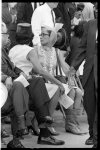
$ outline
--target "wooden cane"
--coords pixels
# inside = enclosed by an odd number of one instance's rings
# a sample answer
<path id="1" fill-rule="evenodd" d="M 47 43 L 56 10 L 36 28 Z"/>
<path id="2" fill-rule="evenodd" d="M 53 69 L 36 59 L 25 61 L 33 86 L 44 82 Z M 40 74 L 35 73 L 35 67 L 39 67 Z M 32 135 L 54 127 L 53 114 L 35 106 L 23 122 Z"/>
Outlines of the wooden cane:
<path id="1" fill-rule="evenodd" d="M 82 91 L 84 91 L 83 87 L 80 80 L 79 76 L 76 74 L 76 78 Z"/>
<path id="2" fill-rule="evenodd" d="M 84 92 L 84 90 L 80 80 L 77 74 L 76 74 L 77 81 L 76 80 L 75 77 L 73 78 L 74 79 L 74 81 L 77 87 L 79 87 L 80 86 L 80 88 Z M 83 106 L 83 111 L 82 114 L 84 114 L 85 111 L 84 106 Z M 81 100 L 82 101 L 82 105 L 83 105 L 83 96 Z M 79 82 L 77 83 L 77 82 Z M 79 86 L 78 85 L 79 84 Z"/>
<path id="3" fill-rule="evenodd" d="M 76 86 L 79 87 L 82 91 L 84 91 L 82 85 L 78 76 L 76 75 L 77 78 L 77 81 L 76 80 L 75 77 L 73 76 L 73 79 Z M 83 97 L 82 97 L 82 102 L 83 102 Z M 79 82 L 77 83 L 77 82 Z M 80 86 L 80 87 L 79 86 Z"/>
<path id="4" fill-rule="evenodd" d="M 66 121 L 66 117 L 63 107 L 60 103 L 59 101 L 59 103 L 60 107 L 62 111 L 63 117 Z"/>

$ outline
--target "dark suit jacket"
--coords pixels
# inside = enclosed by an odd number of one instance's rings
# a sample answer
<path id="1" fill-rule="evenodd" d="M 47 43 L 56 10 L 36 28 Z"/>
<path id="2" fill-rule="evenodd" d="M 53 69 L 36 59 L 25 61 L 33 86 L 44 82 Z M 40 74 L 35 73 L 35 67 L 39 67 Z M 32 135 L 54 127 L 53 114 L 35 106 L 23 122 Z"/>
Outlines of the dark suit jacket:
<path id="1" fill-rule="evenodd" d="M 77 38 L 78 37 L 73 36 L 70 41 L 70 48 L 71 50 L 69 54 L 66 59 L 66 61 L 70 66 L 72 61 L 73 61 L 77 51 L 79 44 L 81 39 Z"/>
<path id="2" fill-rule="evenodd" d="M 8 4 L 6 3 L 2 3 L 2 20 L 7 26 L 8 30 L 15 30 L 16 32 L 16 23 L 12 23 L 12 19 L 11 15 L 9 11 Z"/>
<path id="3" fill-rule="evenodd" d="M 18 7 L 17 18 L 17 23 L 21 23 L 26 22 L 31 24 L 31 18 L 33 13 L 33 9 L 31 3 L 18 3 Z"/>
<path id="4" fill-rule="evenodd" d="M 9 27 L 9 26 L 12 20 L 11 16 L 9 12 L 8 5 L 7 3 L 2 3 L 2 20 L 7 26 L 8 29 Z"/>
<path id="5" fill-rule="evenodd" d="M 74 13 L 75 9 L 73 5 L 71 4 L 73 3 L 58 3 L 58 6 L 57 7 L 53 9 L 55 13 L 55 15 L 57 18 L 61 17 L 61 21 L 64 25 L 64 27 L 66 31 L 69 38 L 70 40 L 71 26 L 71 20 L 74 16 Z"/>
<path id="6" fill-rule="evenodd" d="M 87 81 L 87 79 L 88 79 L 91 72 L 92 68 L 94 68 L 94 75 L 95 79 L 97 78 L 97 74 L 96 70 L 97 70 L 96 66 L 97 66 L 96 62 L 98 61 L 94 60 L 98 58 L 94 57 L 97 55 L 96 40 L 96 36 L 97 24 L 97 20 L 93 19 L 95 20 L 90 20 L 89 22 L 85 24 L 84 28 L 85 30 L 81 41 L 79 45 L 74 59 L 71 64 L 71 66 L 75 66 L 73 67 L 77 70 L 80 65 L 85 58 L 86 61 L 84 66 L 83 77 L 83 87 Z"/>
<path id="7" fill-rule="evenodd" d="M 18 68 L 14 66 L 14 65 L 10 60 L 10 58 L 9 58 L 7 53 L 6 52 L 4 48 L 2 51 L 2 59 L 1 64 L 2 64 L 1 66 L 1 70 L 4 74 L 9 76 L 13 78 L 11 79 L 13 79 L 17 78 L 22 71 L 23 70 L 21 70 Z"/>
<path id="8" fill-rule="evenodd" d="M 15 44 L 16 46 L 17 41 L 16 43 L 16 33 L 17 25 L 14 21 L 14 23 L 12 23 L 12 18 L 10 12 L 9 13 L 8 3 L 2 3 L 2 20 L 6 25 L 8 29 L 9 34 L 9 38 L 11 41 L 11 46 L 12 48 Z M 16 8 L 17 10 L 17 5 Z"/>

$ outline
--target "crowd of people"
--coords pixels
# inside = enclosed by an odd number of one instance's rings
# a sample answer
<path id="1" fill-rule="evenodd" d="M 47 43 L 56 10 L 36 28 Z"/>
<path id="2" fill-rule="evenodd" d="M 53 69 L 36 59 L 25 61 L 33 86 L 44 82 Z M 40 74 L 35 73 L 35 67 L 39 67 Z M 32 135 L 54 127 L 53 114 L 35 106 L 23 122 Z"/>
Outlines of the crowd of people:
<path id="1" fill-rule="evenodd" d="M 65 141 L 56 139 L 58 138 L 53 137 L 59 135 L 53 126 L 54 119 L 53 118 L 54 111 L 59 107 L 62 113 L 66 116 L 65 123 L 65 132 L 71 132 L 72 134 L 81 135 L 86 133 L 80 127 L 78 116 L 81 112 L 80 106 L 83 98 L 83 105 L 86 112 L 89 126 L 89 137 L 84 144 L 89 145 L 93 145 L 93 148 L 97 148 L 97 113 L 98 115 L 97 106 L 97 92 L 98 88 L 97 83 L 97 55 L 98 33 L 97 21 L 98 12 L 97 3 L 85 2 L 71 2 L 67 3 L 54 2 L 38 3 L 37 8 L 35 3 L 14 3 L 2 3 L 2 17 L 1 30 L 2 42 L 1 79 L 2 101 L 4 101 L 1 107 L 1 117 L 5 117 L 9 114 L 11 121 L 11 128 L 13 139 L 7 144 L 7 148 L 25 148 L 19 139 L 24 139 L 24 135 L 28 135 L 31 129 L 32 134 L 38 136 L 37 144 L 60 145 L 64 145 Z M 64 82 L 57 76 L 58 61 L 63 74 Z M 83 73 L 82 77 L 80 78 L 79 68 L 83 61 L 85 61 Z M 1 138 L 7 137 L 9 136 L 3 128 L 1 123 Z M 77 76 L 81 79 L 83 88 L 77 85 L 76 78 Z M 68 107 L 62 103 L 64 102 L 70 101 L 70 105 Z"/>

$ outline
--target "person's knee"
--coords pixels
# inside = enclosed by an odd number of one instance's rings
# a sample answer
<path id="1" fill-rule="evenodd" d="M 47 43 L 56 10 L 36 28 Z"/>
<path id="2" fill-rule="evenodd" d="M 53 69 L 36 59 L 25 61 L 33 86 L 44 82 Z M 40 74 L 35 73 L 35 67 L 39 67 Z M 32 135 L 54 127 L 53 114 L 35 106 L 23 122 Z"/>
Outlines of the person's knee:
<path id="1" fill-rule="evenodd" d="M 43 78 L 38 78 L 38 82 L 43 85 L 45 85 L 45 82 Z"/>
<path id="2" fill-rule="evenodd" d="M 76 90 L 76 94 L 81 97 L 82 97 L 83 93 L 82 95 L 82 90 L 78 88 Z"/>
<path id="3" fill-rule="evenodd" d="M 32 88 L 35 88 L 37 85 L 40 89 L 40 87 L 44 88 L 45 87 L 45 83 L 43 79 L 44 78 L 33 78 L 30 83 L 30 87 Z"/>
<path id="4" fill-rule="evenodd" d="M 15 82 L 13 82 L 13 88 L 15 89 L 19 89 L 20 90 L 24 88 L 23 84 L 21 82 L 17 81 Z"/>
<path id="5" fill-rule="evenodd" d="M 70 95 L 75 96 L 75 92 L 76 94 L 75 89 L 71 89 L 70 94 Z"/>

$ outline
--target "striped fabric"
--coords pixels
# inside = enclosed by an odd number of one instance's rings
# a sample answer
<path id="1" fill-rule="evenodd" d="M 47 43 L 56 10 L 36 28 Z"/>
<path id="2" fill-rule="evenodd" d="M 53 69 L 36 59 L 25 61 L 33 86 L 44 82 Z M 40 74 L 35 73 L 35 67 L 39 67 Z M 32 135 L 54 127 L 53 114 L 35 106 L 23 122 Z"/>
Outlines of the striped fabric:
<path id="1" fill-rule="evenodd" d="M 31 3 L 33 8 L 34 11 L 35 9 L 43 4 L 43 2 L 33 2 L 35 3 Z"/>

